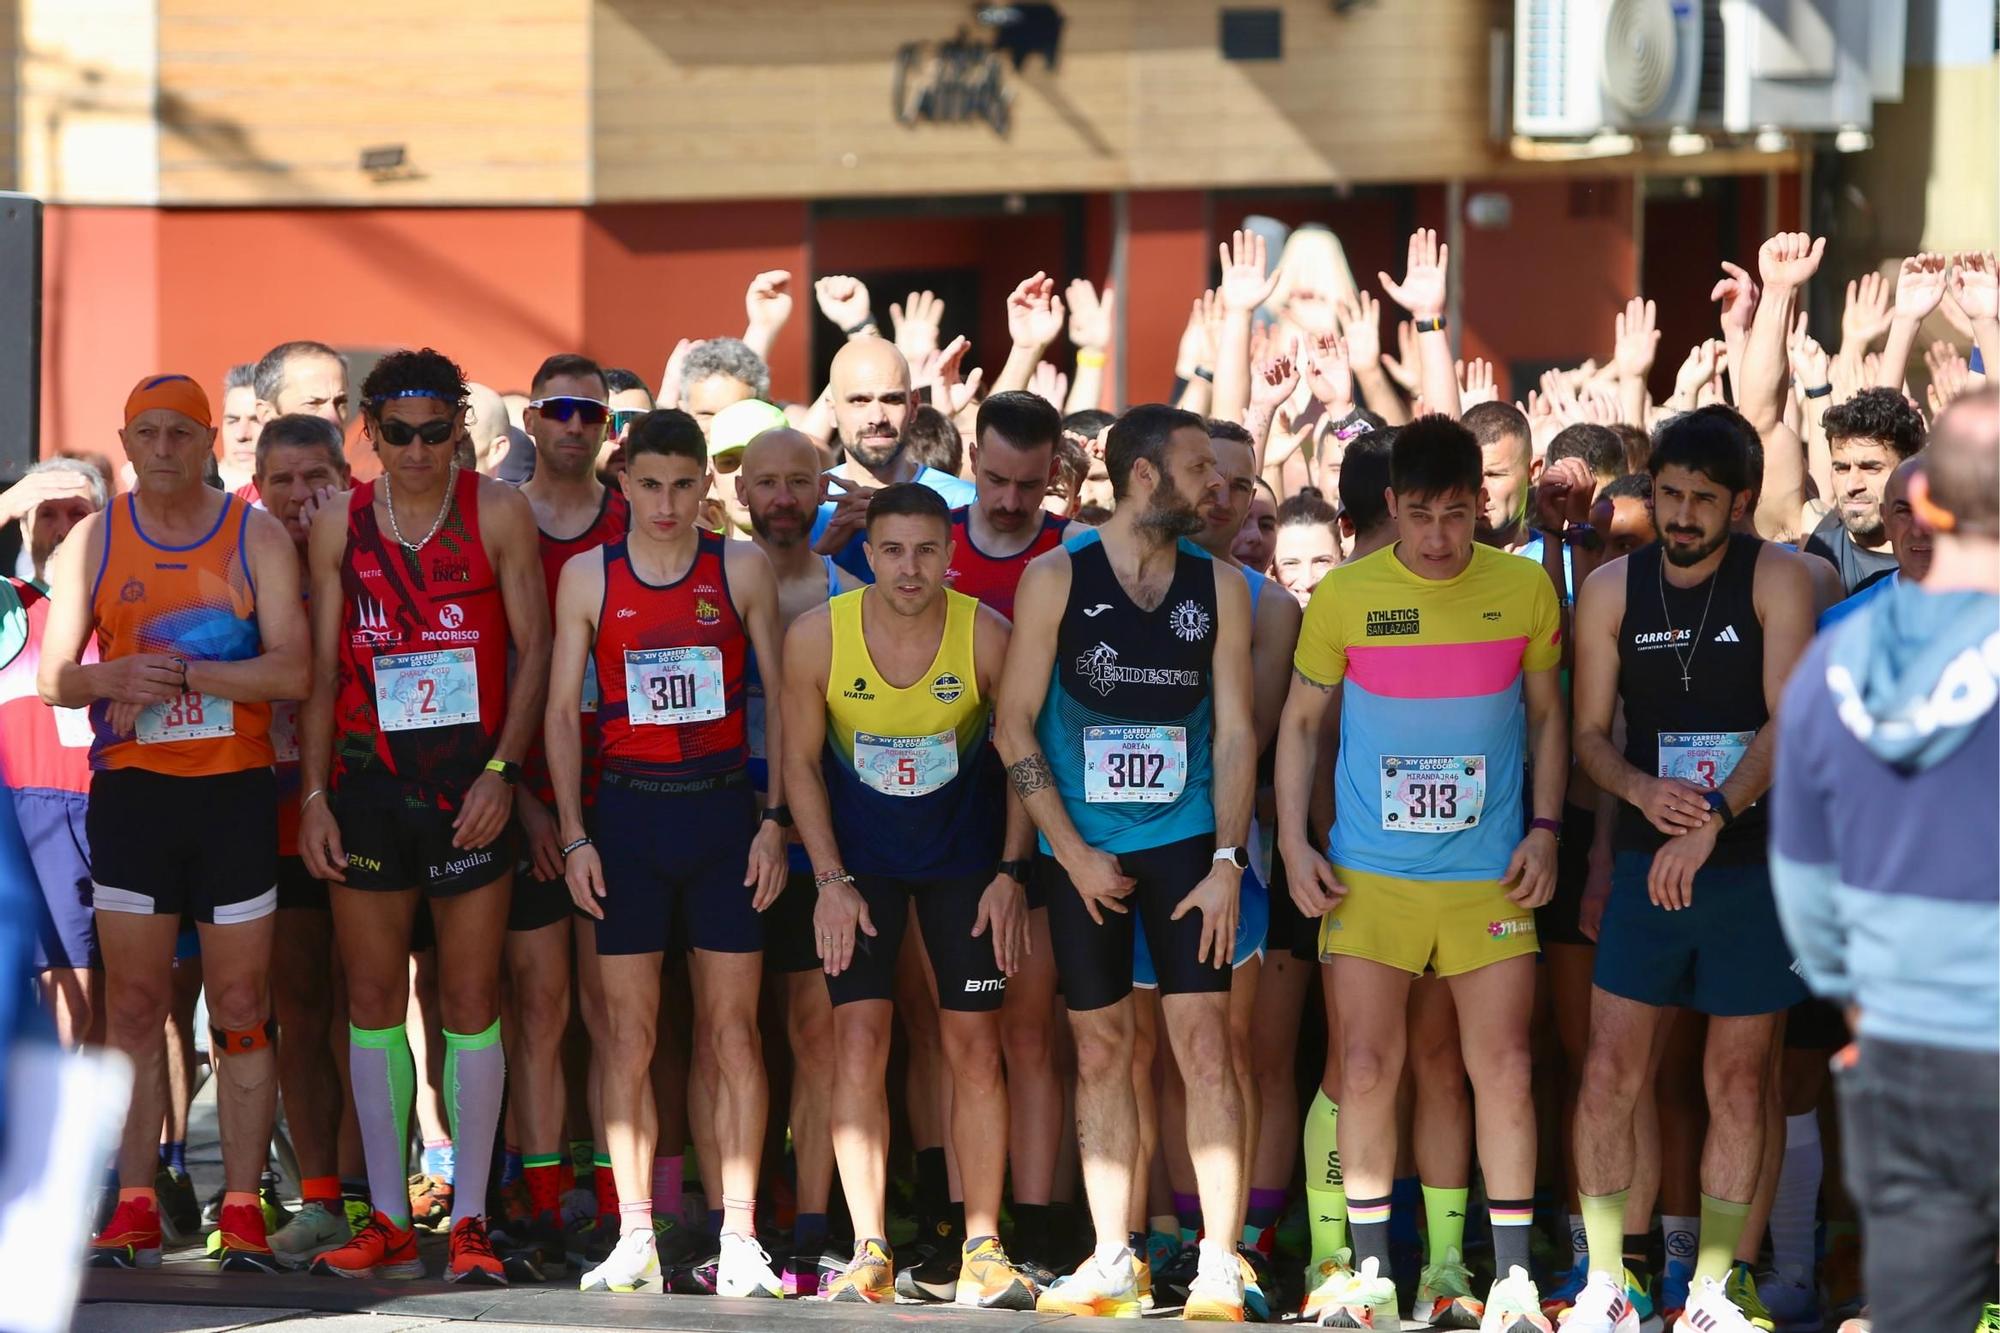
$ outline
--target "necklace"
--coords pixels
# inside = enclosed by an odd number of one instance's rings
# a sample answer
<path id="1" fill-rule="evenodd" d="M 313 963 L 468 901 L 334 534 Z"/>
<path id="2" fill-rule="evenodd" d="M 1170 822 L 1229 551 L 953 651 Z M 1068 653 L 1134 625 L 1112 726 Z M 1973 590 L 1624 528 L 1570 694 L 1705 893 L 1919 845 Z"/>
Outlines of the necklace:
<path id="1" fill-rule="evenodd" d="M 1680 666 L 1684 693 L 1691 688 L 1691 666 L 1699 645 L 1721 570 L 1721 563 L 1710 576 L 1708 592 L 1701 619 L 1693 637 L 1689 650 L 1684 657 L 1674 637 L 1674 630 L 1666 602 L 1664 573 L 1665 557 L 1663 551 L 1658 568 L 1660 601 L 1663 619 L 1669 632 L 1669 644 Z"/>
<path id="2" fill-rule="evenodd" d="M 449 468 L 444 499 L 430 528 L 419 541 L 411 542 L 404 537 L 397 517 L 393 494 L 393 487 L 387 475 L 382 480 L 391 532 L 394 539 L 407 550 L 413 553 L 421 551 L 441 528 L 451 511 L 455 497 L 455 482 L 460 469 L 455 458 Z"/>

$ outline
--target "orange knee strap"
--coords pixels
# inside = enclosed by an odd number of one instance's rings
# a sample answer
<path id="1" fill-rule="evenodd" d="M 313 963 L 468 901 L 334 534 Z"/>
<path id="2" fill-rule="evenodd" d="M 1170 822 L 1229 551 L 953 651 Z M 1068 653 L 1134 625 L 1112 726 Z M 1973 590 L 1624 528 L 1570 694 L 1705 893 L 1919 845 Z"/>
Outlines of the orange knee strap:
<path id="1" fill-rule="evenodd" d="M 223 1055 L 243 1055 L 267 1048 L 276 1036 L 276 1026 L 274 1020 L 268 1019 L 256 1027 L 244 1030 L 227 1030 L 211 1026 L 211 1055 L 219 1057 Z"/>

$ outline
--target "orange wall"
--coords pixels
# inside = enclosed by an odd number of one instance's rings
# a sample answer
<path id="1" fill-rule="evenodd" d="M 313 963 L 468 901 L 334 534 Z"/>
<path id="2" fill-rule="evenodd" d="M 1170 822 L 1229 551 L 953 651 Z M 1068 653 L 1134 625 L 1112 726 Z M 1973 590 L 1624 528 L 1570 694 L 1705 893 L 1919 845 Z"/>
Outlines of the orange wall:
<path id="1" fill-rule="evenodd" d="M 1209 203 L 1204 193 L 1192 191 L 1133 192 L 1128 198 L 1127 290 L 1123 293 L 1128 363 L 1123 369 L 1124 400 L 1128 403 L 1162 400 L 1172 392 L 1176 351 L 1193 302 L 1214 278 L 1215 248 L 1210 238 Z"/>
<path id="2" fill-rule="evenodd" d="M 169 368 L 160 363 L 157 212 L 144 208 L 48 208 L 44 215 L 41 453 L 45 456 L 59 448 L 94 451 L 123 460 L 117 436 L 125 393 L 144 375 Z M 219 392 L 220 367 L 201 377 Z"/>

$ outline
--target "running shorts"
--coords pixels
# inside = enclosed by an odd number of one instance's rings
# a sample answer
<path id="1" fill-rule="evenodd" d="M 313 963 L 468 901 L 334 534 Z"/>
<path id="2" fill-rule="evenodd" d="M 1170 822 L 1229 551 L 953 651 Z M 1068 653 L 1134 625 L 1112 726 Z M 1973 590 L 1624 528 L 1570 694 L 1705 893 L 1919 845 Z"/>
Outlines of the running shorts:
<path id="1" fill-rule="evenodd" d="M 46 912 L 37 923 L 33 963 L 37 971 L 55 968 L 93 968 L 101 966 L 92 907 L 92 875 L 87 828 L 88 797 L 82 793 L 48 789 L 18 789 L 12 792 L 13 808 L 39 883 Z"/>
<path id="2" fill-rule="evenodd" d="M 1007 981 L 995 958 L 990 933 L 972 937 L 981 897 L 994 878 L 990 872 L 929 882 L 859 874 L 855 886 L 865 900 L 876 935 L 870 937 L 858 931 L 854 953 L 847 970 L 828 978 L 829 997 L 835 1006 L 862 1000 L 893 1001 L 896 967 L 912 905 L 936 981 L 939 1009 L 956 1012 L 992 1012 L 1001 1008 Z"/>
<path id="3" fill-rule="evenodd" d="M 1593 982 L 1606 992 L 1656 1007 L 1680 1006 L 1713 1016 L 1748 1016 L 1778 1012 L 1796 1004 L 1808 995 L 1778 921 L 1768 868 L 1762 863 L 1705 867 L 1696 873 L 1690 906 L 1670 912 L 1651 903 L 1646 887 L 1653 853 L 1620 851 L 1615 858 L 1611 891 L 1602 922 Z"/>
<path id="4" fill-rule="evenodd" d="M 603 868 L 606 895 L 599 903 L 604 916 L 595 923 L 597 949 L 601 955 L 646 954 L 678 946 L 724 953 L 755 953 L 765 949 L 765 923 L 754 907 L 754 889 L 743 882 L 758 821 L 754 792 L 743 770 L 708 779 L 666 781 L 607 767 L 602 771 L 595 810 L 595 842 Z"/>
<path id="5" fill-rule="evenodd" d="M 422 890 L 426 897 L 448 897 L 483 888 L 509 874 L 516 864 L 517 827 L 511 820 L 492 843 L 477 849 L 455 847 L 453 824 L 463 792 L 453 792 L 440 802 L 432 785 L 422 788 L 388 774 L 364 771 L 348 774 L 330 798 L 348 859 L 344 882 L 348 888 L 369 891 Z"/>
<path id="6" fill-rule="evenodd" d="M 1245 871 L 1242 879 L 1235 944 L 1231 966 L 1233 970 L 1264 956 L 1270 922 L 1271 896 L 1254 866 Z M 1158 990 L 1158 981 L 1144 932 L 1135 933 L 1134 984 L 1137 989 Z"/>
<path id="7" fill-rule="evenodd" d="M 1498 881 L 1414 881 L 1335 866 L 1336 875 L 1349 892 L 1322 920 L 1319 940 L 1322 959 L 1343 956 L 1363 958 L 1420 976 L 1427 968 L 1442 978 L 1456 975 L 1539 950 L 1533 912 L 1507 899 L 1508 888 Z"/>
<path id="8" fill-rule="evenodd" d="M 131 914 L 188 916 L 200 924 L 239 924 L 257 920 L 277 909 L 277 783 L 271 768 L 256 768 L 218 775 L 182 776 L 126 767 L 93 773 L 85 830 L 92 851 L 93 901 L 96 910 Z"/>
<path id="9" fill-rule="evenodd" d="M 1210 832 L 1153 848 L 1119 853 L 1116 858 L 1124 874 L 1137 882 L 1133 891 L 1124 901 L 1126 913 L 1104 911 L 1102 925 L 1094 921 L 1062 865 L 1047 853 L 1038 855 L 1033 873 L 1043 880 L 1058 979 L 1067 1005 L 1073 1012 L 1100 1009 L 1122 1000 L 1132 992 L 1136 930 L 1144 930 L 1163 994 L 1224 993 L 1230 989 L 1232 972 L 1198 960 L 1202 925 L 1199 912 L 1188 912 L 1178 921 L 1170 920 L 1175 906 L 1209 874 L 1216 840 Z"/>

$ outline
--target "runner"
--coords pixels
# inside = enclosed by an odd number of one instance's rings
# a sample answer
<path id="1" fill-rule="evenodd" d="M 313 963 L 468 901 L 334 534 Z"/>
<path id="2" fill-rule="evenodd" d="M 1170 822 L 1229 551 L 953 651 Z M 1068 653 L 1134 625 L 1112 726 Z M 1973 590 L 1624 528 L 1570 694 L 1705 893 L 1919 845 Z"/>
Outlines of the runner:
<path id="1" fill-rule="evenodd" d="M 1749 425 L 1731 409 L 1709 406 L 1663 425 L 1649 465 L 1661 542 L 1597 569 L 1586 582 L 1576 612 L 1575 718 L 1578 761 L 1599 788 L 1619 798 L 1613 878 L 1599 933 L 1588 1049 L 1576 1114 L 1575 1155 L 1590 1274 L 1564 1326 L 1572 1333 L 1636 1330 L 1653 1312 L 1622 1262 L 1622 1218 L 1633 1173 L 1633 1116 L 1659 1025 L 1672 1005 L 1709 1015 L 1702 1064 L 1710 1121 L 1702 1161 L 1698 1259 L 1682 1320 L 1693 1328 L 1747 1332 L 1752 1326 L 1739 1307 L 1756 1299 L 1748 1265 L 1731 1263 L 1756 1184 L 1766 1129 L 1767 1077 L 1781 1014 L 1805 994 L 1778 924 L 1764 860 L 1765 807 L 1774 737 L 1764 724 L 1813 629 L 1812 585 L 1801 556 L 1732 529 L 1750 505 Z M 1621 702 L 1627 724 L 1623 753 L 1611 742 L 1612 709 Z"/>
<path id="2" fill-rule="evenodd" d="M 788 1043 L 793 1062 L 788 1123 L 794 1157 L 796 1211 L 791 1252 L 781 1270 L 785 1296 L 819 1296 L 846 1261 L 826 1251 L 828 1209 L 835 1166 L 830 1126 L 836 1056 L 832 1007 L 815 947 L 812 916 L 816 900 L 810 858 L 796 836 L 787 846 L 788 874 L 785 890 L 766 912 L 766 971 L 783 974 Z M 766 431 L 749 442 L 734 482 L 737 501 L 747 515 L 753 541 L 765 552 L 777 581 L 780 627 L 786 629 L 801 615 L 861 582 L 812 551 L 808 541 L 814 509 L 824 493 L 817 448 L 808 436 L 787 428 Z M 769 699 L 753 652 L 746 663 L 746 721 L 752 782 L 761 794 L 769 792 L 766 736 Z"/>
<path id="3" fill-rule="evenodd" d="M 1247 516 L 1231 551 L 1237 562 L 1254 571 L 1268 575 L 1271 571 L 1276 545 L 1278 500 L 1272 487 L 1260 477 Z"/>
<path id="4" fill-rule="evenodd" d="M 813 929 L 833 1005 L 836 1048 L 834 1141 L 857 1244 L 853 1260 L 831 1286 L 832 1300 L 891 1303 L 895 1298 L 884 1195 L 890 1120 L 884 1090 L 900 939 L 913 906 L 936 977 L 942 1044 L 951 1082 L 951 1134 L 964 1187 L 967 1228 L 954 1292 L 958 1305 L 1021 1310 L 1033 1308 L 1036 1290 L 1001 1248 L 998 1225 L 1008 1134 L 998 1011 L 1010 976 L 1029 945 L 1024 885 L 1032 829 L 1018 803 L 1005 798 L 997 758 L 988 744 L 992 693 L 1009 640 L 1005 618 L 942 585 L 953 555 L 951 515 L 940 496 L 916 484 L 897 484 L 872 499 L 865 534 L 875 582 L 802 615 L 787 638 L 786 774 L 818 890 Z"/>
<path id="5" fill-rule="evenodd" d="M 503 1284 L 507 1278 L 486 1234 L 486 1182 L 505 1076 L 498 982 L 516 850 L 512 814 L 520 764 L 528 752 L 546 683 L 548 629 L 531 508 L 510 485 L 459 468 L 455 455 L 465 428 L 466 383 L 458 367 L 439 352 L 395 351 L 376 363 L 362 386 L 364 430 L 382 459 L 383 474 L 316 516 L 308 545 L 315 647 L 313 689 L 302 711 L 300 850 L 312 877 L 328 881 L 350 1006 L 349 1059 L 374 1211 L 350 1244 L 316 1257 L 312 1271 L 347 1277 L 415 1277 L 423 1272 L 411 1226 L 405 1168 L 414 1071 L 407 1031 L 412 924 L 421 895 L 435 926 L 444 1055 L 442 1084 L 453 1142 L 480 1146 L 457 1156 L 445 1280 Z"/>
<path id="6" fill-rule="evenodd" d="M 508 1060 L 514 1074 L 508 1108 L 509 1142 L 520 1147 L 528 1216 L 509 1220 L 509 1236 L 529 1240 L 547 1261 L 562 1258 L 567 1249 L 561 1214 L 563 1121 L 567 1098 L 562 1047 L 570 1014 L 572 905 L 563 872 L 547 761 L 539 744 L 532 748 L 515 805 L 525 842 L 514 885 L 506 940 Z M 572 556 L 622 538 L 629 525 L 625 497 L 598 481 L 596 469 L 609 428 L 608 379 L 595 362 L 579 355 L 560 354 L 547 358 L 534 374 L 524 424 L 535 445 L 535 475 L 519 489 L 534 511 L 543 584 L 552 614 L 561 569 Z M 584 800 L 590 801 L 595 787 L 598 685 L 594 672 L 586 669 L 579 702 Z M 587 937 L 579 943 L 578 970 L 594 968 L 595 954 Z"/>
<path id="7" fill-rule="evenodd" d="M 695 1003 L 691 1098 L 699 1158 L 719 1176 L 724 1211 L 716 1295 L 777 1297 L 782 1285 L 755 1237 L 755 1190 L 768 1098 L 757 1021 L 766 910 L 784 888 L 786 811 L 779 775 L 771 775 L 770 804 L 758 818 L 745 765 L 744 660 L 753 648 L 767 667 L 778 662 L 776 583 L 760 550 L 698 529 L 694 518 L 709 481 L 706 442 L 693 417 L 670 408 L 641 417 L 628 435 L 622 484 L 633 511 L 629 538 L 571 558 L 558 585 L 554 697 L 565 701 L 580 690 L 587 664 L 613 686 L 600 705 L 601 766 L 594 832 L 586 829 L 581 796 L 582 756 L 575 709 L 552 704 L 545 725 L 567 877 L 573 901 L 593 919 L 605 1004 L 600 1095 L 619 1200 L 620 1241 L 603 1263 L 581 1276 L 582 1291 L 659 1291 L 662 1284 L 649 1195 L 657 1112 L 651 1084 L 663 954 L 688 946 Z M 781 745 L 781 729 L 772 721 L 766 734 Z"/>
<path id="8" fill-rule="evenodd" d="M 1228 1059 L 1228 990 L 1255 765 L 1248 588 L 1185 538 L 1202 530 L 1202 507 L 1218 504 L 1222 487 L 1203 419 L 1162 404 L 1130 410 L 1107 434 L 1107 469 L 1119 503 L 1110 520 L 1034 560 L 1017 590 L 1016 634 L 996 711 L 997 741 L 1014 785 L 1042 833 L 1036 875 L 1045 877 L 1058 974 L 1069 1006 L 1078 1059 L 1078 1118 L 1096 1246 L 1090 1258 L 1038 1302 L 1049 1313 L 1136 1315 L 1140 1304 L 1127 1228 L 1139 1129 L 1130 1073 L 1136 1021 L 1131 993 L 1136 905 L 1160 979 L 1167 1030 L 1188 1083 L 1188 1134 L 1207 1232 L 1185 1313 L 1190 1318 L 1243 1319 L 1243 1280 L 1229 1240 L 1241 1209 L 1243 1105 Z"/>
<path id="9" fill-rule="evenodd" d="M 1899 464 L 1924 447 L 1924 419 L 1897 389 L 1869 388 L 1825 411 L 1821 420 L 1829 449 L 1834 503 L 1809 534 L 1801 549 L 1833 562 L 1846 592 L 1851 595 L 1867 579 L 1897 567 L 1884 521 L 1883 494 L 1889 478 Z"/>
<path id="10" fill-rule="evenodd" d="M 94 1264 L 155 1267 L 160 1261 L 160 1214 L 155 1188 L 164 1086 L 162 1033 L 176 938 L 185 912 L 200 932 L 217 1074 L 225 1184 L 218 1251 L 223 1269 L 275 1271 L 258 1194 L 276 1102 L 268 975 L 276 898 L 276 787 L 271 773 L 270 700 L 303 694 L 308 654 L 295 555 L 277 521 L 202 483 L 216 434 L 204 391 L 187 376 L 167 374 L 143 378 L 127 398 L 121 439 L 137 480 L 122 502 L 77 524 L 53 563 L 53 597 L 38 670 L 41 697 L 55 708 L 89 707 L 93 733 L 87 830 L 98 938 L 107 973 L 107 1040 L 135 1063 L 133 1092 L 118 1156 L 119 1204 L 92 1246 Z M 87 639 L 94 636 L 102 661 L 82 664 Z"/>
<path id="11" fill-rule="evenodd" d="M 1278 508 L 1271 571 L 1273 576 L 1302 608 L 1308 604 L 1315 589 L 1330 570 L 1342 562 L 1338 512 L 1315 491 L 1303 491 L 1287 498 Z"/>
<path id="12" fill-rule="evenodd" d="M 1481 493 L 1480 447 L 1469 430 L 1443 417 L 1424 417 L 1399 431 L 1391 457 L 1390 515 L 1397 528 L 1394 546 L 1333 570 L 1307 610 L 1279 739 L 1277 782 L 1280 831 L 1293 896 L 1304 913 L 1318 918 L 1341 1018 L 1341 1160 L 1357 1270 L 1345 1291 L 1321 1310 L 1321 1324 L 1365 1327 L 1396 1315 L 1389 1264 L 1389 1191 L 1397 1159 L 1396 1103 L 1411 983 L 1428 969 L 1447 982 L 1458 1013 L 1461 1053 L 1472 1087 L 1494 1244 L 1495 1282 L 1484 1307 L 1458 1284 L 1421 1283 L 1415 1319 L 1470 1329 L 1491 1306 L 1499 1329 L 1541 1320 L 1538 1295 L 1527 1275 L 1536 1145 L 1528 1044 L 1537 944 L 1532 913 L 1552 892 L 1568 741 L 1559 688 L 1560 618 L 1552 586 L 1536 567 L 1473 540 Z M 1321 723 L 1336 684 L 1344 687 L 1335 786 L 1337 817 L 1325 857 L 1309 842 L 1307 816 Z"/>
<path id="13" fill-rule="evenodd" d="M 279 799 L 276 933 L 272 945 L 272 1000 L 280 1036 L 277 1048 L 278 1077 L 289 1135 L 298 1164 L 302 1205 L 287 1223 L 269 1238 L 273 1254 L 285 1268 L 297 1269 L 352 1238 L 340 1189 L 339 1140 L 345 1098 L 332 1037 L 335 1008 L 334 937 L 327 886 L 307 872 L 298 850 L 299 796 L 298 701 L 288 700 L 273 704 L 271 732 Z M 290 414 L 269 419 L 259 431 L 251 480 L 263 506 L 281 523 L 292 544 L 302 586 L 306 575 L 306 550 L 313 517 L 344 490 L 349 479 L 340 431 L 321 417 Z"/>

